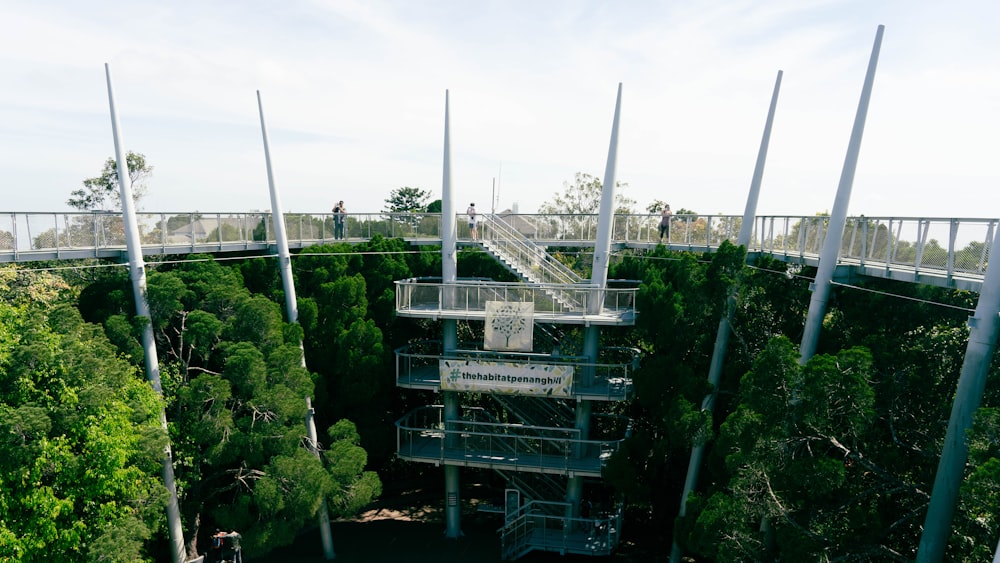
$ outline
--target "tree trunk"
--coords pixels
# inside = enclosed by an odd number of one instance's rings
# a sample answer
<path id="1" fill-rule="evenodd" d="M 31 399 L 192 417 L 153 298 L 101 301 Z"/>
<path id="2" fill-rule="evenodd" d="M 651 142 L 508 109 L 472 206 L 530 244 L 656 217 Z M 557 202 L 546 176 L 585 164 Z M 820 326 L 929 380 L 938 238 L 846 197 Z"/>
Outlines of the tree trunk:
<path id="1" fill-rule="evenodd" d="M 198 550 L 197 546 L 200 527 L 200 513 L 195 513 L 193 518 L 188 527 L 188 539 L 186 547 L 187 556 L 188 560 L 194 559 L 198 557 Z"/>

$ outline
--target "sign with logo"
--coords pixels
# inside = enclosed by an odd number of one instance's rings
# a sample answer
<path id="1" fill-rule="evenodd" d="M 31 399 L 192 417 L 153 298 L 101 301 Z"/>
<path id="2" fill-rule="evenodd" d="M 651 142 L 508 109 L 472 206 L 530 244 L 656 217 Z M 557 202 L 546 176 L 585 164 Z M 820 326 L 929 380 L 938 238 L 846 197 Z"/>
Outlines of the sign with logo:
<path id="1" fill-rule="evenodd" d="M 527 302 L 486 301 L 485 320 L 484 348 L 488 350 L 517 351 L 531 352 L 532 348 L 534 302 Z"/>
<path id="2" fill-rule="evenodd" d="M 479 361 L 468 359 L 440 359 L 439 366 L 442 390 L 472 392 L 540 396 L 566 398 L 571 397 L 574 372 L 574 367 L 570 365 L 560 365 L 490 361 Z"/>

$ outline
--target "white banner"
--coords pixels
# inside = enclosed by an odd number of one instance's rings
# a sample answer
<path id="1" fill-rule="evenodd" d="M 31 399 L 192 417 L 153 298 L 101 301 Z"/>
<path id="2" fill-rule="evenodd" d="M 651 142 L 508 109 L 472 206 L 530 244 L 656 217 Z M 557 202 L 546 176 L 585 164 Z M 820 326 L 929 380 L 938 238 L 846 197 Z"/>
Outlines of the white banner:
<path id="1" fill-rule="evenodd" d="M 533 321 L 534 302 L 519 302 L 487 301 L 485 309 L 485 321 L 484 348 L 488 350 L 517 351 L 532 352 Z"/>
<path id="2" fill-rule="evenodd" d="M 439 363 L 441 390 L 541 396 L 567 398 L 571 397 L 574 369 L 571 365 L 530 364 L 494 361 L 482 361 L 450 359 L 441 359 Z"/>

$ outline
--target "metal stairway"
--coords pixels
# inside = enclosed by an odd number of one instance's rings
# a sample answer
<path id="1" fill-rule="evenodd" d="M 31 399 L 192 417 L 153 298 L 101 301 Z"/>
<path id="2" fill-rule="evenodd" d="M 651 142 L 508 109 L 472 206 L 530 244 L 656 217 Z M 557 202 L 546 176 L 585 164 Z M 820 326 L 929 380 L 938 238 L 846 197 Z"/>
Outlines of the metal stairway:
<path id="1" fill-rule="evenodd" d="M 507 522 L 501 530 L 501 552 L 504 560 L 514 560 L 536 550 L 555 552 L 562 554 L 572 553 L 596 556 L 610 555 L 618 546 L 622 521 L 623 507 L 620 503 L 610 511 L 592 518 L 569 517 L 571 507 L 564 502 L 531 501 L 522 506 Z"/>
<path id="2" fill-rule="evenodd" d="M 526 281 L 537 284 L 554 285 L 581 285 L 587 282 L 566 266 L 554 258 L 542 247 L 537 245 L 501 218 L 492 214 L 483 215 L 481 241 L 485 249 L 510 271 Z M 547 292 L 553 299 L 572 310 L 579 310 L 583 305 L 572 294 L 550 287 Z"/>
<path id="3" fill-rule="evenodd" d="M 574 423 L 575 409 L 563 400 L 529 396 L 493 394 L 489 396 L 505 410 L 512 415 L 522 423 L 531 426 L 554 427 L 571 427 Z"/>
<path id="4" fill-rule="evenodd" d="M 502 477 L 510 488 L 516 489 L 521 492 L 523 502 L 534 501 L 543 501 L 561 498 L 565 496 L 566 482 L 565 478 L 555 475 L 540 473 L 525 473 L 500 469 L 495 469 L 496 473 Z"/>

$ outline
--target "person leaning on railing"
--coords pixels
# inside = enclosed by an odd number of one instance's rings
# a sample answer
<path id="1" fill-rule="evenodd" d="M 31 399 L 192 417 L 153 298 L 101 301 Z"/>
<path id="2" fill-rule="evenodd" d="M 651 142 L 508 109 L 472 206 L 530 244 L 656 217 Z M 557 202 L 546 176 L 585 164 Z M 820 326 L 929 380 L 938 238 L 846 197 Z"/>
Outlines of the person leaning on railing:
<path id="1" fill-rule="evenodd" d="M 670 224 L 672 216 L 672 212 L 669 204 L 666 204 L 661 212 L 661 219 L 659 225 L 659 237 L 662 243 L 665 234 L 668 243 L 670 239 Z"/>

